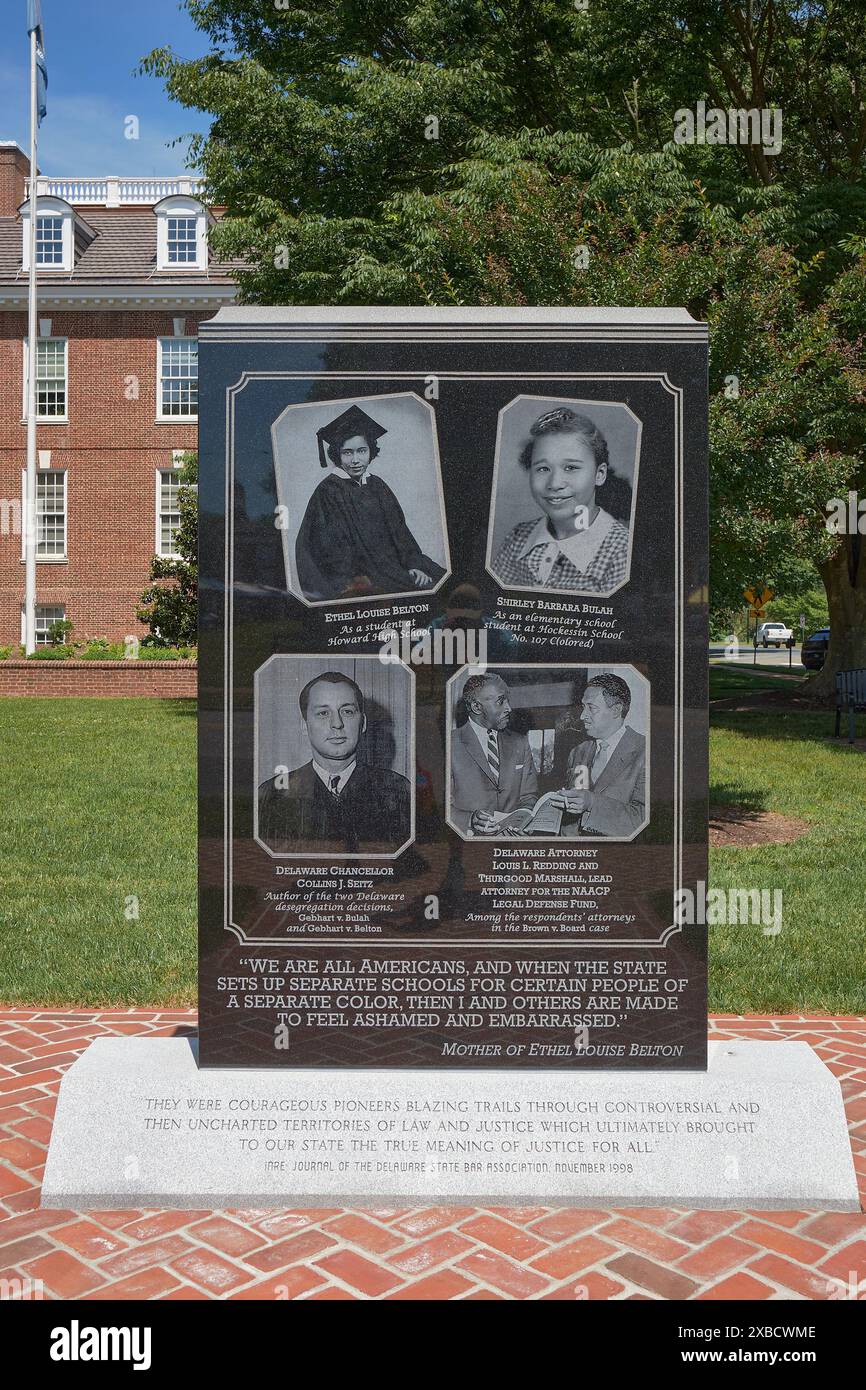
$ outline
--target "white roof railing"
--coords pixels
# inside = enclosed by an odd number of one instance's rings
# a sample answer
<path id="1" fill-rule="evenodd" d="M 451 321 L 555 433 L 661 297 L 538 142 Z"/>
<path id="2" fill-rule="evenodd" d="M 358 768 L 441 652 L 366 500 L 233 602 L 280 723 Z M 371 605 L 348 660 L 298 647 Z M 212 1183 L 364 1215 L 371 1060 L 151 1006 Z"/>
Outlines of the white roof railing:
<path id="1" fill-rule="evenodd" d="M 202 183 L 201 179 L 191 175 L 167 176 L 114 177 L 51 177 L 39 175 L 37 186 L 37 195 L 57 197 L 71 204 L 111 207 L 134 205 L 154 205 L 166 197 L 179 194 L 196 195 Z M 28 177 L 26 182 L 28 198 L 30 181 Z"/>

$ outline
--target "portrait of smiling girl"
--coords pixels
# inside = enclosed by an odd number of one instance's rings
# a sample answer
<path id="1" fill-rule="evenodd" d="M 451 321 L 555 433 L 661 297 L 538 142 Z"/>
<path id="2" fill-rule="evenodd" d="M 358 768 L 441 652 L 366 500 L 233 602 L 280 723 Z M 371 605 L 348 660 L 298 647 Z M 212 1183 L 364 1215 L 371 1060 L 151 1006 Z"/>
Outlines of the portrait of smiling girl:
<path id="1" fill-rule="evenodd" d="M 527 475 L 531 497 L 541 514 L 514 525 L 499 549 L 491 566 L 500 584 L 605 596 L 622 585 L 628 576 L 631 500 L 630 483 L 611 469 L 606 437 L 590 417 L 564 405 L 543 412 L 533 423 L 518 462 Z"/>

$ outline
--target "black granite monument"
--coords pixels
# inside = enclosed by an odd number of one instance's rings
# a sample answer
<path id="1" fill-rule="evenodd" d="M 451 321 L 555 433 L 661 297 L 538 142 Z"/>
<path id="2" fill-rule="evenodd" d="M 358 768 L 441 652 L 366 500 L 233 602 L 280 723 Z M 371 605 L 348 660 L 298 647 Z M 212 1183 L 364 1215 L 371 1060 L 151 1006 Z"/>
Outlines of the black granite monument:
<path id="1" fill-rule="evenodd" d="M 707 329 L 680 310 L 225 309 L 201 328 L 200 587 L 200 1065 L 207 1067 L 386 1067 L 700 1070 L 706 1067 L 706 938 L 686 909 L 707 879 Z"/>

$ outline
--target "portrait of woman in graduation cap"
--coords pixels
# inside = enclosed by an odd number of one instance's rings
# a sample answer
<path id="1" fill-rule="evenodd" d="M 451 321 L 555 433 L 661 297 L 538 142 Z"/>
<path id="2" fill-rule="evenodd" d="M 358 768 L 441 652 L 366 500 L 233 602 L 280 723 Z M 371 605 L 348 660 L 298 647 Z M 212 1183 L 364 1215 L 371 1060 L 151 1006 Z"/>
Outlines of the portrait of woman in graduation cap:
<path id="1" fill-rule="evenodd" d="M 310 497 L 294 548 L 298 578 L 303 594 L 312 601 L 325 601 L 379 594 L 391 595 L 432 588 L 445 574 L 443 567 L 422 551 L 405 520 L 404 512 L 394 492 L 382 478 L 367 471 L 380 452 L 379 441 L 388 431 L 355 403 L 317 431 L 319 465 L 330 469 Z"/>

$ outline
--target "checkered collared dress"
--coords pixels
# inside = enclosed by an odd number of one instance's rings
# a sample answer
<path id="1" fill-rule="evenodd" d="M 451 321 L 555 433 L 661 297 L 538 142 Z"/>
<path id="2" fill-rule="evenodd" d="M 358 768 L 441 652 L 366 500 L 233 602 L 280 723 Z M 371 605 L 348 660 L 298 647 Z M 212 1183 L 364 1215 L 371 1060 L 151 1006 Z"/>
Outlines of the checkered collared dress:
<path id="1" fill-rule="evenodd" d="M 545 541 L 524 554 L 527 541 L 538 523 L 534 519 L 515 526 L 504 541 L 493 563 L 493 571 L 503 585 L 563 590 L 603 595 L 610 592 L 625 581 L 627 573 L 629 530 L 621 521 L 615 520 L 586 569 L 580 571 L 561 550 L 547 577 L 542 579 L 533 560 L 545 550 Z"/>

